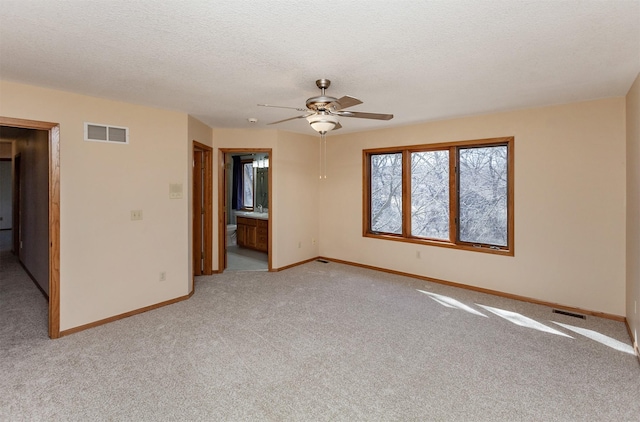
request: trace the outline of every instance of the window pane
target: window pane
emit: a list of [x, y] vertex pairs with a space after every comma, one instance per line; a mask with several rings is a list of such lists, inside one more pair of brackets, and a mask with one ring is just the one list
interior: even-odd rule
[[449, 150], [417, 152], [411, 154], [411, 235], [416, 236], [446, 240], [450, 239], [449, 232]]
[[371, 172], [371, 230], [375, 232], [381, 232], [398, 234], [402, 234], [402, 153], [394, 153], [390, 154], [379, 154], [370, 156]]
[[253, 208], [253, 179], [254, 171], [252, 163], [243, 163], [243, 195], [244, 207], [249, 208]]
[[503, 246], [507, 246], [508, 199], [507, 180], [508, 171], [507, 146], [490, 146], [492, 147], [463, 148], [459, 149], [459, 214], [460, 218], [459, 231], [460, 240], [466, 242]]

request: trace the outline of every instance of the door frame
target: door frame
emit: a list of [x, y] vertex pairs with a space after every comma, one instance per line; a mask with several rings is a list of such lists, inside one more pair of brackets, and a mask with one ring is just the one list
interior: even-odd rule
[[12, 118], [0, 116], [0, 126], [6, 126], [49, 131], [49, 185], [48, 189], [49, 221], [49, 292], [48, 315], [48, 334], [51, 339], [60, 338], [60, 127], [58, 123]]
[[269, 211], [268, 226], [269, 235], [268, 252], [268, 271], [273, 271], [272, 262], [273, 238], [272, 222], [273, 214], [273, 206], [272, 195], [273, 191], [272, 184], [274, 162], [272, 152], [272, 148], [218, 148], [218, 163], [218, 273], [222, 273], [226, 268], [226, 205], [227, 171], [225, 159], [227, 154], [238, 154], [267, 153], [269, 157], [268, 188], [268, 207]]
[[[194, 169], [196, 152], [203, 153], [203, 171], [202, 188], [204, 197], [203, 202], [202, 247], [204, 255], [202, 267], [202, 275], [209, 275], [213, 274], [212, 264], [213, 258], [213, 212], [212, 208], [213, 198], [213, 148], [193, 140], [193, 149]], [[197, 236], [195, 235], [196, 219], [195, 208], [192, 203], [192, 261], [195, 266]], [[194, 177], [192, 191], [193, 199], [198, 198], [193, 191], [196, 186], [195, 174]], [[195, 268], [192, 268], [192, 280], [195, 276]]]

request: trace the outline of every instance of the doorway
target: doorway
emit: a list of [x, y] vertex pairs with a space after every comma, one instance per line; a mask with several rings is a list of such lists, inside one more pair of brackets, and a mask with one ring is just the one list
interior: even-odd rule
[[192, 250], [193, 270], [193, 276], [210, 275], [213, 273], [212, 266], [212, 197], [213, 193], [212, 189], [212, 158], [213, 152], [212, 148], [206, 145], [193, 141], [193, 219], [193, 246]]
[[[55, 123], [0, 117], [0, 127], [7, 128], [30, 129], [47, 131], [48, 145], [48, 167], [46, 171], [48, 175], [47, 197], [48, 207], [47, 219], [48, 233], [48, 243], [45, 247], [48, 255], [48, 268], [45, 272], [48, 276], [48, 280], [44, 281], [48, 284], [48, 332], [50, 339], [60, 338], [60, 151], [59, 124]], [[16, 218], [12, 222], [12, 231], [16, 232]]]
[[219, 271], [272, 271], [272, 206], [272, 170], [271, 149], [219, 149], [218, 201], [219, 215]]

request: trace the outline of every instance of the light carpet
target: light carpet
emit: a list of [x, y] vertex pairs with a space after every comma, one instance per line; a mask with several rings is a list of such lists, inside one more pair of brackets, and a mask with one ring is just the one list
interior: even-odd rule
[[[55, 340], [46, 338], [46, 301], [7, 253], [2, 255], [0, 292], [0, 421], [505, 421], [637, 421], [640, 410], [640, 369], [636, 357], [628, 352], [629, 340], [623, 323], [591, 317], [583, 320], [551, 313], [550, 308], [334, 263], [313, 262], [280, 272], [233, 272], [198, 278], [192, 299]], [[597, 341], [582, 334], [600, 333]]]

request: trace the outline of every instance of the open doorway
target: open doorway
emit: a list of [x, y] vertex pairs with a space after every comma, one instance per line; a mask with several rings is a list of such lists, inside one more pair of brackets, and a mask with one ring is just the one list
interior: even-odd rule
[[220, 149], [219, 195], [219, 251], [220, 271], [272, 271], [271, 256], [271, 223], [272, 209], [271, 205], [272, 181], [271, 149]]
[[4, 133], [3, 137], [15, 138], [12, 142], [12, 215], [11, 219], [12, 249], [25, 270], [48, 299], [48, 333], [50, 338], [58, 338], [60, 334], [60, 166], [59, 125], [55, 123], [0, 117], [0, 130]]

